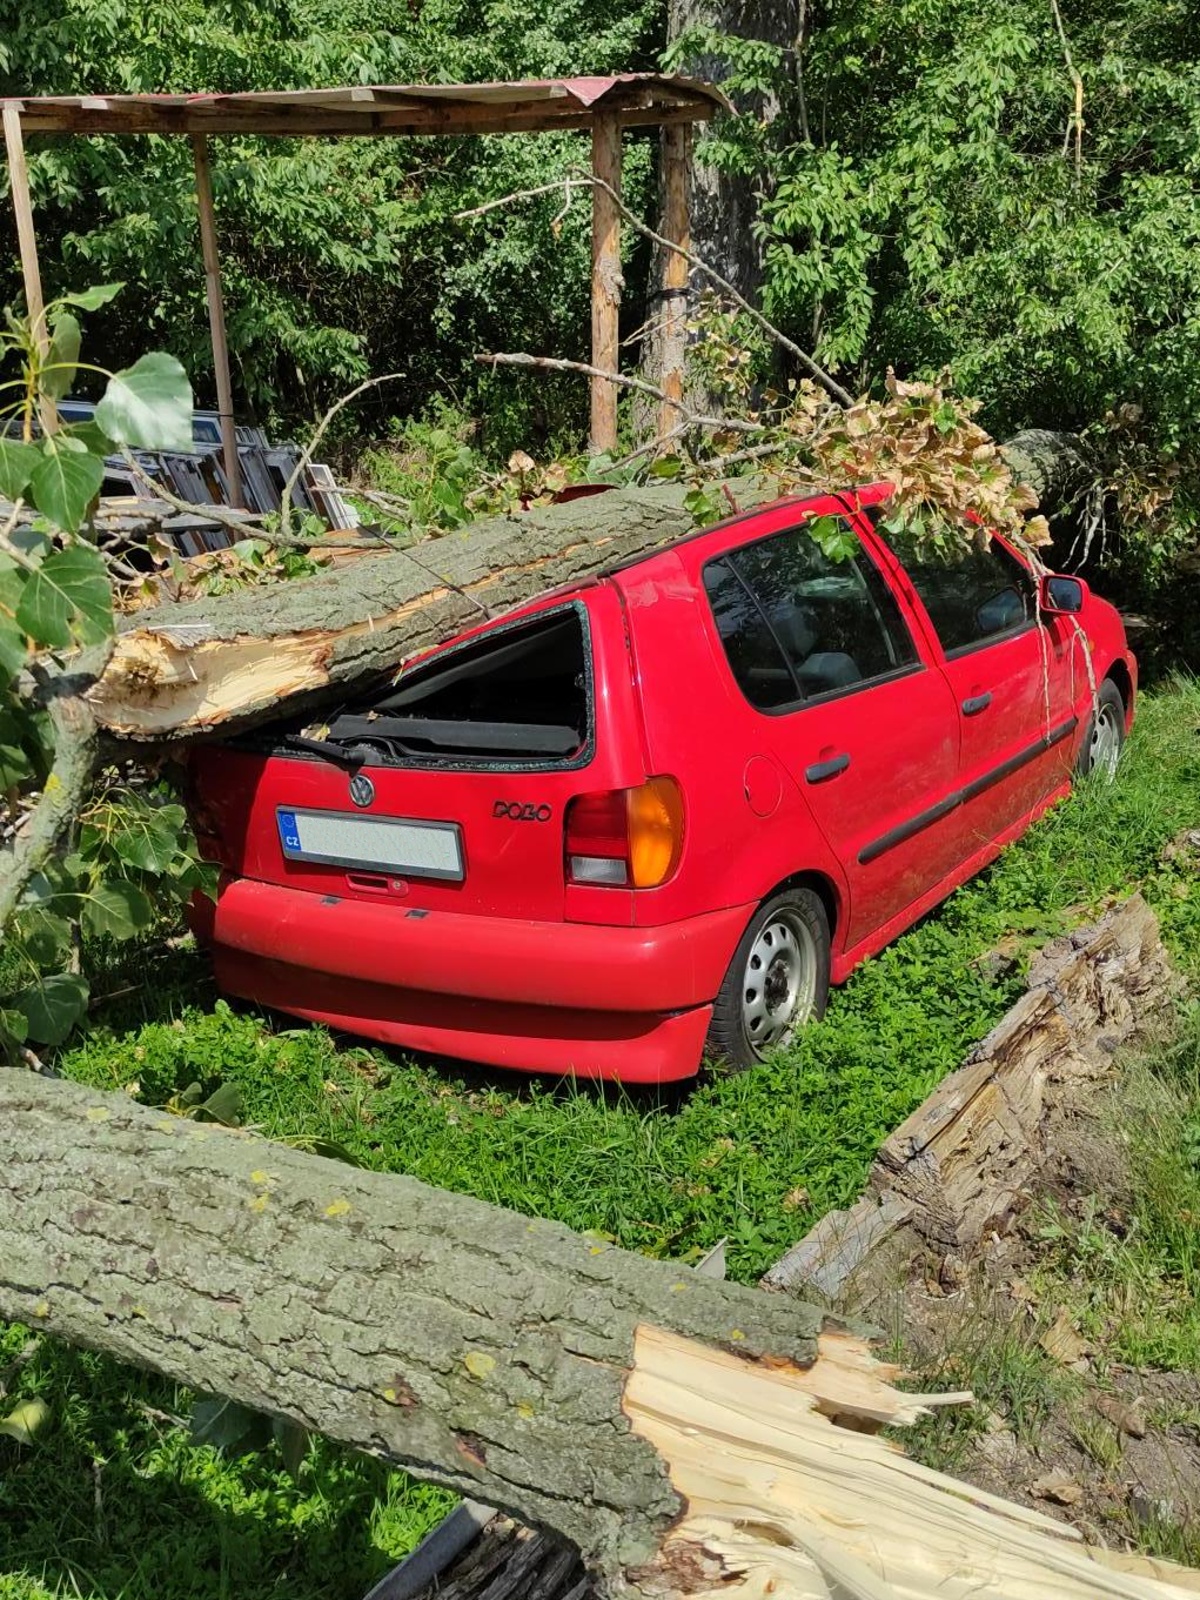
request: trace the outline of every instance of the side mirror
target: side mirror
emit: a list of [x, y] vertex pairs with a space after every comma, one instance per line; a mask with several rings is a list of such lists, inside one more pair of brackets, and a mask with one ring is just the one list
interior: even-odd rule
[[1087, 595], [1087, 587], [1083, 580], [1067, 576], [1050, 574], [1042, 576], [1039, 582], [1038, 602], [1041, 613], [1051, 615], [1074, 615], [1082, 611]]

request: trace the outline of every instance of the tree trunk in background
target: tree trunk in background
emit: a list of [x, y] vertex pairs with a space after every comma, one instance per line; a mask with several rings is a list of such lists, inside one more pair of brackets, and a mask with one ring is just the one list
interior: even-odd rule
[[[702, 153], [693, 168], [692, 235], [694, 252], [730, 280], [749, 299], [756, 300], [761, 281], [761, 251], [752, 231], [756, 216], [756, 202], [751, 179], [720, 172], [705, 164]], [[691, 28], [706, 27], [794, 51], [803, 26], [804, 0], [668, 0], [668, 40], [672, 43]], [[683, 68], [694, 75], [719, 83], [727, 68], [719, 58], [700, 56], [682, 62]], [[739, 107], [771, 122], [786, 110], [773, 95]]]

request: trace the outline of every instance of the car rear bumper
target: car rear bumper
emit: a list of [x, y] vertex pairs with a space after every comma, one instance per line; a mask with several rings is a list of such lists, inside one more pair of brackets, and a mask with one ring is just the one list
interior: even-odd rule
[[212, 946], [218, 983], [232, 994], [402, 1046], [525, 1070], [563, 1072], [635, 1082], [663, 1081], [690, 1076], [697, 1070], [715, 995], [753, 907], [734, 907], [654, 928], [615, 927], [406, 910], [396, 905], [377, 905], [236, 878], [223, 885], [215, 907], [198, 908], [194, 920], [199, 936]]

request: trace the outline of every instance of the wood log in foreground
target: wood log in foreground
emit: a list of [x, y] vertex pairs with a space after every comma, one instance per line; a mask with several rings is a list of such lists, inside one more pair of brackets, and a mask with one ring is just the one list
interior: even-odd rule
[[[105, 674], [88, 698], [101, 728], [120, 738], [155, 741], [187, 738], [211, 731], [230, 732], [276, 715], [281, 701], [361, 684], [498, 613], [646, 552], [692, 531], [693, 518], [683, 505], [686, 488], [668, 485], [624, 489], [473, 523], [468, 529], [396, 551], [360, 557], [306, 579], [136, 613], [121, 634]], [[769, 494], [763, 483], [740, 479], [729, 494], [730, 509], [749, 509]]]
[[944, 1398], [901, 1394], [861, 1337], [797, 1300], [727, 1284], [401, 1177], [362, 1171], [216, 1126], [198, 1124], [60, 1081], [11, 1070], [0, 1073], [0, 1315], [296, 1421], [558, 1531], [581, 1546], [604, 1594], [755, 1600], [891, 1600], [924, 1595], [1002, 1600], [1162, 1600], [1196, 1591], [1193, 1574], [1090, 1549], [1056, 1523], [932, 1473], [862, 1429], [912, 1421]]

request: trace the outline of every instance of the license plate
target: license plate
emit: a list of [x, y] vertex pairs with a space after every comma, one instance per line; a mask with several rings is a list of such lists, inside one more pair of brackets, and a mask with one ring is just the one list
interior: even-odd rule
[[457, 824], [388, 817], [367, 817], [346, 813], [278, 808], [277, 823], [283, 854], [288, 858], [404, 875], [460, 881], [464, 878], [461, 832]]

